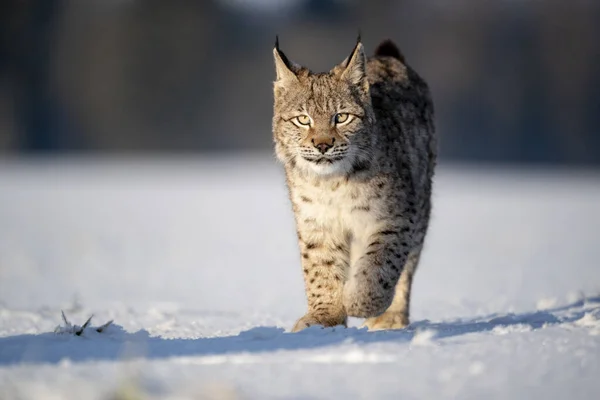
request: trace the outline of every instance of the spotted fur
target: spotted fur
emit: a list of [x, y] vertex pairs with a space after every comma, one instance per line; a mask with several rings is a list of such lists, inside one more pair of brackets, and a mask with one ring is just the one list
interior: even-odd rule
[[[346, 325], [348, 316], [367, 318], [366, 325], [371, 329], [397, 329], [408, 325], [411, 286], [429, 222], [432, 180], [437, 154], [437, 146], [433, 120], [433, 106], [427, 84], [404, 61], [404, 57], [391, 41], [384, 41], [374, 56], [367, 60], [360, 39], [348, 58], [327, 73], [315, 73], [290, 61], [276, 45], [274, 55], [277, 78], [274, 84], [274, 106], [273, 129], [276, 154], [285, 167], [287, 183], [295, 217], [309, 311], [294, 325], [293, 332], [317, 324], [325, 326]], [[351, 121], [341, 124], [336, 121], [345, 119], [335, 114], [348, 114]]]

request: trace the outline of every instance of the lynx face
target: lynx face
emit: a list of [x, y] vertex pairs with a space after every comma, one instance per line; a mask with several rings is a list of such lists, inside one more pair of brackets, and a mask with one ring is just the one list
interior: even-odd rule
[[291, 63], [283, 53], [276, 47], [274, 51], [277, 79], [274, 85], [274, 111], [273, 128], [277, 156], [284, 164], [322, 175], [334, 175], [350, 171], [355, 164], [368, 157], [368, 153], [372, 146], [372, 131], [374, 120], [365, 68], [366, 64], [362, 46], [359, 42], [348, 59], [327, 73], [314, 74], [307, 69]]

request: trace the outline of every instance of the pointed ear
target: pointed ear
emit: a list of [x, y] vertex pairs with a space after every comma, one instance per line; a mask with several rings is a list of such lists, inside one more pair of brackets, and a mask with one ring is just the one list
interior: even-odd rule
[[369, 87], [366, 72], [366, 58], [364, 52], [364, 48], [359, 38], [350, 56], [332, 70], [335, 75], [339, 76], [339, 78], [347, 81], [354, 85], [360, 86], [363, 90], [368, 91]]
[[285, 55], [279, 48], [278, 36], [276, 38], [276, 42], [273, 51], [276, 73], [276, 82], [282, 82], [298, 81], [297, 77], [294, 71], [295, 65], [289, 61]]

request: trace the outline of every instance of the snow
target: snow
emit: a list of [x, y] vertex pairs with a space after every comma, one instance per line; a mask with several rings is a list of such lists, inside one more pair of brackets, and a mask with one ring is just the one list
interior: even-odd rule
[[[359, 328], [361, 320], [352, 320], [349, 329], [313, 327], [293, 335], [288, 330], [306, 309], [292, 214], [280, 167], [268, 156], [238, 155], [189, 158], [78, 158], [0, 161], [0, 399], [161, 399], [334, 398], [589, 399], [600, 399], [600, 172], [566, 170], [540, 170], [442, 165], [436, 179], [432, 225], [414, 287], [411, 327], [401, 331], [371, 332]], [[62, 322], [61, 309], [73, 325], [81, 326], [93, 314], [91, 324], [77, 337]], [[114, 319], [102, 334], [92, 329]]]

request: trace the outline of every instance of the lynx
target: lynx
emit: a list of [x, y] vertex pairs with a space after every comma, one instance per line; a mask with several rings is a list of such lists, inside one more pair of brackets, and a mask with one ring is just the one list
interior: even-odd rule
[[411, 285], [421, 254], [430, 216], [432, 179], [437, 155], [437, 146], [433, 118], [433, 105], [427, 84], [406, 62], [396, 45], [388, 39], [379, 45], [373, 57], [366, 59], [360, 36], [350, 55], [328, 73], [315, 73], [289, 60], [276, 43], [273, 51], [275, 64], [273, 133], [277, 158], [283, 163], [296, 224], [309, 311], [292, 328], [293, 333], [315, 324], [327, 327], [347, 324], [347, 316], [366, 318], [365, 325], [369, 330], [398, 329], [408, 326]]

